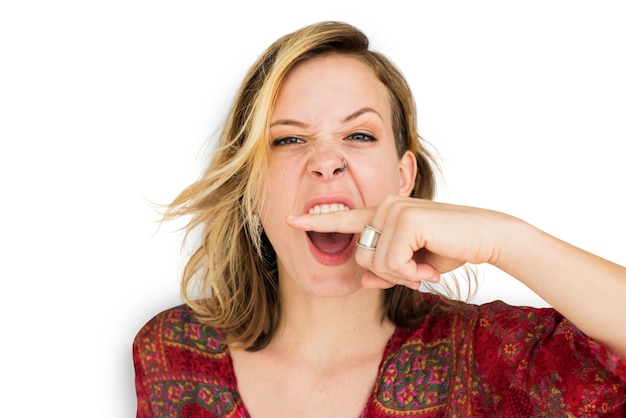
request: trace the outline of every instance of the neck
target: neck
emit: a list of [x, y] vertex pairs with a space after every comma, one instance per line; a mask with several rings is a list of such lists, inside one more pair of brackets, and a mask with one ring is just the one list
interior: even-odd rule
[[297, 293], [282, 292], [281, 297], [282, 320], [271, 344], [275, 349], [297, 351], [315, 361], [326, 362], [364, 352], [364, 348], [369, 348], [379, 354], [396, 327], [383, 313], [383, 290], [362, 288], [346, 296], [336, 297], [319, 297]]

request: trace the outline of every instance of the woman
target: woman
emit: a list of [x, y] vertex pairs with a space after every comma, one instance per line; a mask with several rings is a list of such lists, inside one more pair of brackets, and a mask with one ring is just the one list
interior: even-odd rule
[[[367, 37], [351, 25], [325, 21], [302, 29], [277, 40], [255, 63], [244, 80], [221, 136], [220, 146], [203, 177], [180, 194], [168, 208], [165, 219], [191, 215], [188, 230], [201, 227], [203, 240], [186, 265], [182, 283], [183, 305], [158, 314], [139, 333], [133, 343], [139, 416], [368, 417], [397, 416], [567, 416], [624, 414], [626, 367], [626, 269], [574, 247], [513, 217], [493, 211], [433, 202], [435, 164], [418, 137], [413, 97], [401, 73], [383, 55], [368, 50]], [[442, 275], [467, 264], [491, 263], [520, 280], [549, 302], [555, 309], [514, 308], [499, 302], [477, 306], [418, 291], [423, 281], [437, 283]]]

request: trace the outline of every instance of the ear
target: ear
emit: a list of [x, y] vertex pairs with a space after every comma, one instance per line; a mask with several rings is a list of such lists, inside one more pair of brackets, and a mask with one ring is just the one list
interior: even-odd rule
[[417, 163], [415, 155], [410, 151], [406, 151], [400, 160], [399, 172], [400, 176], [400, 188], [399, 192], [400, 196], [409, 197], [415, 185], [416, 178], [417, 172]]

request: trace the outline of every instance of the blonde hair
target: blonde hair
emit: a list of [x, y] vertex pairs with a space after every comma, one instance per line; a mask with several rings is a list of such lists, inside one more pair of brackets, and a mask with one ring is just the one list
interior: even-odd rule
[[[412, 196], [432, 200], [435, 190], [435, 162], [417, 132], [416, 109], [411, 91], [402, 73], [382, 54], [369, 50], [369, 39], [355, 27], [341, 22], [320, 22], [303, 28], [278, 39], [257, 59], [244, 78], [220, 135], [218, 147], [208, 167], [199, 180], [188, 187], [167, 207], [163, 220], [190, 215], [185, 234], [197, 228], [201, 228], [201, 242], [185, 265], [181, 285], [181, 297], [195, 312], [201, 321], [223, 331], [228, 343], [238, 343], [250, 350], [259, 350], [269, 343], [279, 323], [280, 309], [275, 253], [264, 234], [257, 211], [260, 206], [269, 152], [269, 120], [281, 83], [291, 68], [298, 63], [325, 54], [345, 54], [359, 58], [368, 65], [387, 88], [391, 99], [392, 121], [398, 157], [411, 150], [417, 157], [418, 173]], [[399, 326], [408, 326], [419, 317], [420, 293], [402, 286], [397, 286], [385, 291], [385, 313]]]

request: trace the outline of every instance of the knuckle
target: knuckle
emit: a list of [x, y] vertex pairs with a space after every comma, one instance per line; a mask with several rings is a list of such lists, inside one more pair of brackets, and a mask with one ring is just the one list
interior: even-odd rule
[[387, 195], [382, 198], [379, 206], [389, 209], [398, 199], [398, 197], [394, 195]]
[[400, 271], [404, 263], [395, 256], [389, 253], [385, 255], [384, 260], [384, 264], [386, 268], [390, 271], [392, 271], [396, 272]]

